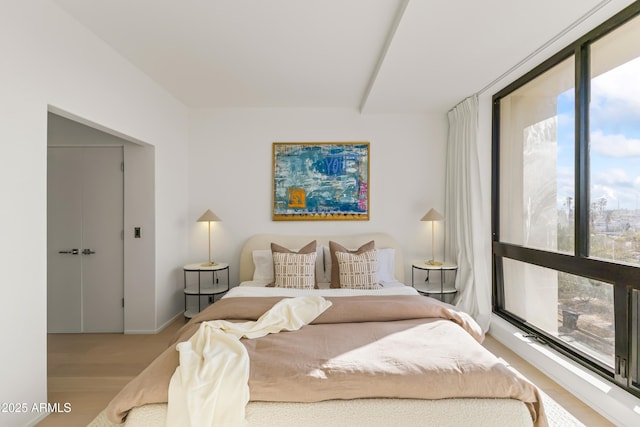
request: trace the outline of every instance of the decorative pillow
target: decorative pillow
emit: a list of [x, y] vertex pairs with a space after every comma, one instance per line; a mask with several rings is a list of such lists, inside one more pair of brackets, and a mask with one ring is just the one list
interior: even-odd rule
[[340, 284], [340, 288], [357, 289], [377, 289], [381, 287], [378, 283], [377, 279], [378, 267], [378, 259], [376, 249], [357, 254], [337, 251], [335, 254], [338, 261]]
[[274, 282], [274, 272], [272, 252], [268, 248], [263, 250], [254, 250], [252, 254], [254, 265], [253, 281], [269, 284]]
[[315, 239], [309, 243], [297, 251], [291, 250], [276, 243], [271, 242], [271, 251], [274, 252], [289, 253], [308, 254], [316, 251], [317, 244]]
[[[387, 282], [392, 282], [396, 281], [395, 276], [395, 248], [382, 248], [378, 249], [378, 282], [382, 285]], [[332, 272], [330, 248], [326, 246], [319, 246], [324, 252], [324, 265], [325, 277], [327, 278], [327, 282], [331, 282]], [[319, 279], [318, 282], [323, 281]]]
[[340, 281], [339, 264], [336, 257], [336, 251], [354, 254], [358, 254], [375, 249], [375, 243], [373, 240], [369, 242], [364, 244], [355, 250], [349, 250], [337, 243], [329, 240], [329, 248], [331, 256], [331, 288], [340, 288]]
[[274, 252], [273, 254], [275, 277], [275, 287], [283, 288], [314, 289], [315, 267], [317, 253], [314, 251], [313, 253], [305, 254]]
[[[271, 251], [275, 256], [275, 253], [285, 253], [302, 254], [306, 254], [317, 253], [316, 247], [318, 243], [314, 240], [309, 243], [297, 251], [291, 250], [280, 245], [272, 242], [271, 245]], [[317, 283], [317, 279], [314, 273], [314, 286], [316, 289], [318, 288]], [[267, 286], [273, 286], [276, 284], [272, 282], [272, 284]], [[275, 270], [275, 262], [273, 267]], [[317, 260], [317, 254], [315, 259]]]

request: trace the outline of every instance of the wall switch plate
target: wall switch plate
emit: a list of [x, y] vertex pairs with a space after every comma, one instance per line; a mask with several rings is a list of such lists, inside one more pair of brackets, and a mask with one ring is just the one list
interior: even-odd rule
[[134, 230], [134, 238], [141, 238], [141, 227], [135, 227]]

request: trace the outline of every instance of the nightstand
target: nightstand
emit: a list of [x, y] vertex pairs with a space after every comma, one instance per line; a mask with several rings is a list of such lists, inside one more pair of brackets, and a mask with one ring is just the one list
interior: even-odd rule
[[[455, 263], [447, 262], [440, 265], [431, 265], [424, 261], [420, 261], [412, 263], [412, 286], [420, 293], [428, 296], [435, 295], [439, 295], [441, 301], [445, 301], [445, 296], [452, 296], [456, 294], [455, 281], [451, 284], [446, 284], [446, 272], [452, 272], [456, 275], [458, 267]], [[426, 277], [423, 283], [415, 284], [415, 270], [426, 271]], [[433, 283], [430, 279], [430, 275], [431, 271], [440, 272], [440, 283]]]
[[[229, 265], [226, 263], [220, 263], [210, 266], [199, 263], [195, 264], [190, 264], [183, 267], [184, 275], [184, 288], [185, 308], [184, 317], [191, 318], [200, 312], [202, 308], [202, 298], [207, 297], [206, 306], [214, 302], [217, 295], [221, 295], [225, 293], [229, 290]], [[197, 311], [194, 307], [189, 309], [187, 304], [190, 297], [193, 299], [197, 298]], [[224, 276], [222, 282], [220, 280], [220, 275]], [[226, 281], [224, 278], [226, 271]]]

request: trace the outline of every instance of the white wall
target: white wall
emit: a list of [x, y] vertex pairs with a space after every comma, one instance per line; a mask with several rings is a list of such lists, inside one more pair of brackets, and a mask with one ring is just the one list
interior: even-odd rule
[[[0, 142], [2, 149], [0, 176], [0, 225], [1, 229], [0, 262], [0, 327], [5, 344], [0, 347], [0, 402], [24, 402], [29, 405], [47, 401], [46, 386], [46, 179], [47, 111], [50, 106], [156, 147], [156, 285], [155, 304], [140, 329], [154, 330], [179, 311], [182, 300], [177, 278], [178, 266], [186, 260], [187, 248], [187, 198], [186, 145], [188, 134], [187, 112], [183, 106], [48, 0], [5, 0], [0, 15]], [[1, 413], [0, 426], [27, 425], [42, 415], [37, 413], [15, 414]]]
[[[217, 109], [191, 111], [189, 158], [189, 200], [190, 262], [205, 261], [207, 256], [207, 223], [196, 223], [196, 219], [207, 209], [212, 209], [223, 221], [212, 225], [212, 258], [231, 263], [231, 283], [237, 284], [239, 251], [246, 239], [255, 233], [314, 234], [361, 233], [375, 231], [388, 232], [398, 240], [405, 252], [405, 277], [410, 277], [409, 262], [413, 259], [425, 259], [431, 251], [431, 230], [427, 223], [418, 221], [432, 206], [443, 212], [447, 122], [445, 114], [423, 115], [363, 115], [353, 109]], [[271, 221], [272, 183], [272, 142], [337, 142], [343, 141], [370, 141], [370, 221]], [[442, 232], [437, 253], [442, 256]]]

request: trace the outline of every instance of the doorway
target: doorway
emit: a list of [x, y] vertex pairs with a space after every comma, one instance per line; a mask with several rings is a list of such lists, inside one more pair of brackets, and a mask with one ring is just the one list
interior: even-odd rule
[[48, 147], [48, 286], [48, 333], [96, 332], [124, 332], [123, 294], [123, 190], [124, 174], [122, 169], [123, 147]]
[[[123, 281], [125, 306], [124, 311], [124, 334], [156, 333], [155, 280], [155, 252], [156, 248], [155, 231], [155, 146], [136, 139], [51, 106], [48, 113], [47, 140], [47, 148], [60, 147], [116, 147], [122, 150], [126, 179], [124, 179], [124, 234], [117, 237], [122, 239], [124, 264]], [[56, 253], [61, 249], [51, 248]], [[88, 259], [98, 253], [84, 257]], [[74, 245], [66, 249], [75, 249]], [[97, 252], [96, 248], [89, 248]]]

